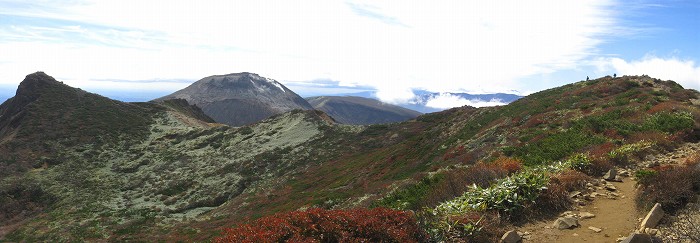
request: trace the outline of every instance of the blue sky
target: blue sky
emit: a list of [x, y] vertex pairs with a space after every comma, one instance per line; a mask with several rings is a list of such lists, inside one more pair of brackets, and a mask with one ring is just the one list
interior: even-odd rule
[[[626, 1], [604, 0], [580, 1], [490, 1], [483, 3], [472, 1], [361, 1], [325, 0], [303, 1], [238, 1], [94, 0], [38, 1], [0, 0], [0, 100], [6, 87], [16, 86], [28, 73], [43, 71], [71, 85], [121, 100], [145, 100], [180, 89], [201, 78], [212, 75], [239, 72], [252, 72], [280, 81], [302, 95], [349, 93], [374, 90], [378, 99], [392, 103], [404, 103], [414, 98], [414, 91], [489, 93], [501, 92], [526, 94], [580, 80], [613, 74], [648, 75], [658, 78], [675, 80], [688, 88], [700, 88], [700, 1]], [[443, 106], [461, 106], [470, 101], [446, 98]]]

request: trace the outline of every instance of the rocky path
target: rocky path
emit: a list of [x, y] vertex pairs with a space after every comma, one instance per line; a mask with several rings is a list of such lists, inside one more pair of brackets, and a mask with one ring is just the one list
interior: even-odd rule
[[623, 177], [623, 182], [612, 182], [602, 181], [590, 186], [593, 190], [590, 194], [585, 194], [574, 199], [585, 205], [578, 206], [576, 210], [564, 212], [561, 217], [575, 218], [579, 225], [570, 229], [559, 229], [554, 221], [547, 221], [532, 223], [524, 226], [518, 230], [524, 233], [523, 242], [615, 242], [618, 238], [626, 236], [638, 226], [638, 218], [643, 217], [636, 209], [634, 200], [635, 194], [635, 182]]
[[[636, 183], [631, 177], [637, 169], [661, 165], [676, 165], [684, 163], [686, 158], [700, 149], [700, 143], [688, 143], [669, 153], [646, 157], [644, 161], [636, 165], [632, 165], [627, 169], [618, 169], [621, 181], [608, 181], [598, 178], [592, 183], [588, 184], [588, 192], [572, 193], [572, 197], [579, 205], [573, 210], [562, 213], [559, 218], [547, 221], [535, 222], [520, 227], [517, 231], [522, 236], [523, 242], [619, 242], [639, 228], [640, 221], [648, 212], [638, 212], [635, 205], [636, 189]], [[578, 225], [569, 227], [567, 223]]]

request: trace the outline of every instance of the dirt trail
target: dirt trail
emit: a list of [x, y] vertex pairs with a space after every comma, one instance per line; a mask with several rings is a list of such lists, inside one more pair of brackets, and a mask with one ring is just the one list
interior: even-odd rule
[[[593, 187], [598, 195], [592, 200], [579, 199], [587, 204], [564, 214], [574, 216], [578, 216], [582, 213], [586, 212], [594, 214], [594, 218], [583, 219], [579, 218], [579, 227], [562, 230], [556, 229], [553, 225], [555, 218], [546, 221], [534, 222], [525, 225], [516, 230], [524, 233], [523, 242], [617, 242], [618, 238], [627, 236], [639, 226], [638, 219], [644, 217], [647, 212], [638, 212], [635, 205], [636, 190], [635, 188], [636, 182], [629, 177], [623, 177], [623, 182], [606, 182], [598, 178], [595, 179], [601, 182]], [[700, 143], [688, 143], [672, 152], [655, 156], [650, 156], [649, 159], [631, 167], [639, 168], [651, 163], [662, 164], [679, 164], [690, 154], [700, 149]], [[611, 191], [606, 189], [604, 184], [612, 184], [617, 190]], [[596, 232], [588, 227], [600, 228], [601, 232]], [[628, 170], [629, 174], [634, 174], [632, 170]]]
[[[597, 195], [593, 201], [589, 201], [589, 204], [572, 211], [571, 214], [579, 215], [580, 213], [587, 212], [594, 214], [595, 217], [587, 219], [579, 219], [580, 226], [573, 229], [561, 230], [552, 227], [554, 220], [545, 221], [532, 223], [520, 228], [519, 232], [528, 232], [530, 236], [526, 236], [523, 242], [616, 242], [617, 238], [629, 235], [637, 227], [638, 223], [637, 219], [643, 216], [636, 209], [634, 199], [635, 193], [634, 182], [625, 177], [624, 182], [610, 182], [618, 189], [614, 192], [620, 196], [609, 198], [605, 196], [606, 189], [599, 189], [595, 191], [604, 195]], [[603, 230], [600, 232], [596, 232], [588, 228], [590, 226], [595, 227]]]

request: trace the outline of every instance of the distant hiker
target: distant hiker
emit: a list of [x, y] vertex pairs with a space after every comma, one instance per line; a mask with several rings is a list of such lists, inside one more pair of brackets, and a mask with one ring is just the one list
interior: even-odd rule
[[590, 79], [588, 75], [586, 78], [586, 81], [589, 81]]
[[614, 73], [613, 76], [613, 78], [616, 78], [616, 73]]

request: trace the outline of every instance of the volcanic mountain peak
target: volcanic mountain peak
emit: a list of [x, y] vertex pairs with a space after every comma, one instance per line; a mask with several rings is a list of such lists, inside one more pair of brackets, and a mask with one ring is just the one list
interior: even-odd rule
[[215, 75], [204, 78], [183, 89], [172, 94], [155, 100], [160, 101], [177, 98], [186, 99], [189, 103], [199, 106], [209, 116], [218, 122], [234, 126], [240, 126], [256, 122], [274, 115], [297, 109], [309, 110], [313, 108], [308, 102], [280, 83], [272, 79], [266, 78], [254, 73], [243, 72], [224, 75]]

